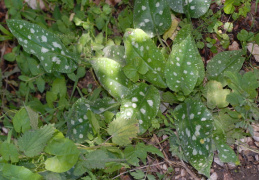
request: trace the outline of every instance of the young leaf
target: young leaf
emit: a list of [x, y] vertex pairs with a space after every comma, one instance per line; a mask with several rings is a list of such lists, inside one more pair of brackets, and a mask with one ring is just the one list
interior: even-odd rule
[[219, 108], [223, 108], [227, 106], [228, 106], [229, 102], [226, 101], [226, 98], [230, 91], [229, 89], [223, 89], [222, 84], [220, 82], [214, 81], [212, 80], [207, 83], [204, 92], [204, 96], [206, 97], [207, 101], [207, 106], [211, 109], [213, 109], [217, 107]]
[[59, 38], [56, 37], [53, 33], [46, 30], [38, 25], [29, 23], [29, 22], [22, 20], [12, 19], [7, 21], [8, 26], [12, 33], [18, 40], [23, 47], [26, 52], [34, 55], [40, 60], [41, 64], [45, 70], [45, 71], [49, 73], [53, 72], [70, 73], [74, 71], [77, 67], [77, 63], [78, 59], [75, 55], [71, 55], [71, 51], [70, 53], [61, 42]]
[[[125, 72], [127, 77], [132, 77], [131, 72], [135, 71], [134, 73], [140, 76], [141, 79], [144, 79], [156, 86], [163, 88], [167, 88], [164, 77], [165, 60], [163, 55], [159, 49], [156, 46], [151, 39], [145, 32], [140, 29], [127, 29], [124, 35], [124, 40], [127, 66], [124, 68], [127, 68]], [[126, 67], [129, 66], [132, 68], [132, 71], [129, 71], [129, 68]]]
[[9, 161], [9, 160], [13, 163], [15, 163], [19, 161], [19, 154], [17, 149], [15, 145], [7, 142], [6, 141], [4, 142], [0, 145], [0, 153], [2, 156], [2, 157], [5, 161]]
[[83, 165], [89, 169], [103, 169], [105, 168], [105, 164], [106, 162], [110, 162], [111, 160], [111, 159], [108, 155], [104, 150], [96, 150], [92, 152], [91, 152], [85, 156], [85, 160], [86, 159], [83, 164], [85, 164]]
[[134, 4], [133, 19], [134, 26], [135, 28], [139, 28], [145, 31], [150, 37], [154, 37], [156, 35], [160, 35], [170, 28], [171, 22], [171, 15], [170, 8], [167, 3], [167, 0], [144, 0], [146, 1], [140, 0], [136, 0]]
[[210, 166], [212, 162], [213, 153], [211, 151], [211, 138], [213, 127], [212, 120], [212, 116], [209, 110], [200, 102], [195, 101], [191, 100], [188, 100], [184, 103], [179, 105], [175, 108], [174, 113], [176, 117], [176, 123], [177, 131], [180, 141], [182, 149], [186, 158], [194, 168], [200, 172], [208, 177], [210, 174]]
[[25, 106], [25, 108], [28, 114], [30, 120], [30, 124], [33, 130], [39, 129], [38, 128], [38, 113], [32, 110], [29, 106]]
[[206, 13], [210, 6], [211, 2], [211, 0], [205, 0], [207, 1], [201, 0], [168, 0], [168, 2], [170, 6], [172, 9], [173, 10], [179, 13], [189, 13], [192, 18], [198, 18]]
[[18, 139], [18, 141], [19, 149], [24, 152], [25, 155], [29, 157], [33, 157], [41, 153], [41, 152], [44, 148], [47, 142], [52, 136], [54, 132], [55, 129], [54, 129], [53, 125], [49, 124], [51, 125], [46, 125], [43, 127], [37, 130], [33, 131], [28, 131], [23, 134], [23, 136]]
[[79, 155], [79, 151], [73, 141], [70, 140], [64, 137], [62, 133], [58, 132], [48, 143], [45, 149], [44, 150], [45, 152], [56, 156], [49, 158], [45, 161], [45, 168], [50, 171], [60, 173], [65, 172], [72, 168], [76, 163], [78, 159]]
[[242, 66], [245, 59], [244, 57], [241, 57], [243, 53], [242, 49], [237, 51], [230, 51], [222, 52], [216, 55], [208, 62], [207, 67], [207, 76], [209, 80], [216, 80], [220, 82], [224, 82], [223, 80], [224, 76], [224, 72], [228, 71], [237, 72], [240, 70]]
[[154, 119], [157, 114], [159, 108], [160, 102], [160, 96], [159, 92], [154, 86], [150, 86], [144, 83], [139, 83], [141, 84], [136, 84], [131, 87], [128, 92], [128, 93], [122, 101], [121, 103], [121, 107], [120, 111], [124, 117], [129, 118], [133, 116], [135, 116], [138, 120], [139, 125], [140, 133], [144, 133], [151, 125], [151, 120]]
[[124, 146], [131, 143], [131, 139], [136, 137], [139, 130], [138, 123], [137, 125], [137, 121], [134, 117], [126, 118], [120, 115], [117, 115], [116, 119], [114, 120], [110, 123], [108, 128], [107, 131], [112, 137], [112, 142], [119, 145], [120, 146]]
[[127, 78], [124, 74], [122, 70], [122, 68], [120, 64], [114, 60], [106, 58], [100, 58], [96, 59], [93, 59], [91, 62], [94, 70], [98, 79], [102, 85], [114, 98], [119, 99], [123, 98], [125, 94], [128, 90], [128, 88], [131, 84]]
[[30, 129], [31, 128], [30, 125], [30, 119], [28, 114], [25, 108], [21, 108], [15, 115], [13, 119], [13, 125], [16, 132], [20, 133], [20, 132], [24, 133]]
[[146, 145], [142, 143], [138, 143], [135, 147], [131, 145], [127, 146], [124, 151], [125, 157], [128, 163], [129, 163], [134, 166], [139, 166], [139, 161], [141, 160], [145, 165], [146, 163], [147, 153], [149, 152], [153, 154], [155, 154], [163, 158], [164, 157], [161, 151], [153, 146], [149, 145]]
[[254, 73], [250, 71], [250, 72], [245, 73], [243, 76], [240, 74], [236, 72], [227, 71], [226, 73], [225, 71], [225, 75], [228, 79], [228, 86], [234, 91], [230, 94], [235, 93], [239, 94], [245, 97], [248, 97], [252, 99], [256, 97], [258, 94], [259, 93], [255, 90], [259, 87], [259, 83], [258, 81], [259, 77]]
[[189, 95], [193, 90], [195, 86], [200, 84], [203, 80], [204, 76], [204, 66], [200, 55], [191, 34], [191, 25], [186, 25], [179, 31], [177, 36], [175, 40], [175, 43], [172, 49], [172, 51], [167, 62], [165, 72], [165, 76], [168, 87], [172, 90], [176, 92], [182, 91], [185, 95]]
[[3, 164], [2, 171], [4, 177], [8, 179], [17, 180], [30, 180], [28, 179], [35, 180], [42, 180], [43, 178], [42, 176], [36, 173], [34, 173], [28, 169], [22, 166], [17, 166], [9, 164]]

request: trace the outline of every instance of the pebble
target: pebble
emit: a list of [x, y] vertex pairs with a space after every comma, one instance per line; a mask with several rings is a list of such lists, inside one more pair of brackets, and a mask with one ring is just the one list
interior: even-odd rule
[[218, 176], [216, 172], [212, 173], [209, 179], [210, 180], [217, 180], [218, 178]]
[[186, 175], [186, 173], [185, 169], [181, 169], [181, 175], [182, 177]]
[[220, 161], [221, 160], [217, 157], [214, 157], [214, 162], [220, 166], [222, 166], [223, 168], [224, 164], [224, 163]]
[[230, 163], [232, 162], [228, 163], [227, 164], [229, 169], [233, 169], [237, 167], [236, 166], [235, 163]]

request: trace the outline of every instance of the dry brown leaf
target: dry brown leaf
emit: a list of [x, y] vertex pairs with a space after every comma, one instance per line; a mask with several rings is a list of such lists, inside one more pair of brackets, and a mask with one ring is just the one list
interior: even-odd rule
[[259, 62], [259, 46], [257, 44], [249, 43], [247, 44], [247, 48], [249, 51], [254, 57], [257, 62]]

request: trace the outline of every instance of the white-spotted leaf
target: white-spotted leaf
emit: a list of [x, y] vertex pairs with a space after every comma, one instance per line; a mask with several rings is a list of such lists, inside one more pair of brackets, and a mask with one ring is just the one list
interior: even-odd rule
[[134, 116], [138, 119], [140, 133], [144, 133], [151, 125], [151, 123], [152, 119], [156, 117], [159, 108], [160, 102], [160, 96], [159, 92], [154, 86], [150, 86], [144, 83], [139, 83], [141, 84], [136, 84], [131, 88], [129, 89], [128, 93], [122, 101], [121, 105], [121, 109], [120, 109], [123, 116], [128, 118]]
[[212, 116], [210, 112], [203, 104], [203, 103], [191, 100], [187, 100], [185, 103], [178, 105], [175, 109], [174, 113], [176, 117], [177, 132], [179, 137], [182, 149], [186, 158], [192, 166], [196, 169], [201, 173], [209, 177], [210, 171], [210, 166], [212, 161], [211, 158], [212, 154], [211, 147], [211, 138], [213, 127], [212, 120]]
[[211, 0], [167, 0], [172, 10], [179, 13], [189, 13], [191, 18], [198, 18], [206, 13], [210, 6], [211, 2]]
[[224, 72], [229, 71], [234, 72], [238, 72], [241, 68], [244, 62], [245, 58], [243, 57], [241, 57], [243, 53], [243, 51], [242, 50], [238, 50], [236, 51], [230, 51], [222, 52], [214, 56], [207, 64], [207, 71], [206, 71], [208, 79], [212, 80], [216, 80], [224, 83]]
[[[151, 39], [145, 32], [140, 29], [127, 29], [124, 35], [124, 41], [126, 53], [126, 61], [127, 65], [125, 66], [132, 68], [132, 72], [128, 67], [125, 72], [127, 77], [131, 78], [132, 76], [133, 75], [129, 74], [133, 72], [140, 76], [141, 79], [144, 79], [156, 86], [163, 88], [167, 88], [164, 77], [165, 59], [163, 55], [159, 49], [156, 46]], [[134, 66], [135, 68], [135, 73], [134, 70]], [[138, 64], [138, 66], [135, 65]]]
[[139, 28], [145, 31], [150, 37], [154, 37], [156, 35], [160, 35], [170, 28], [171, 22], [171, 15], [170, 8], [167, 3], [167, 0], [144, 0], [146, 1], [140, 0], [136, 0], [134, 5], [133, 18], [134, 28]]
[[18, 39], [19, 44], [23, 46], [24, 50], [28, 53], [35, 55], [39, 59], [41, 64], [45, 70], [45, 71], [49, 73], [53, 72], [70, 73], [74, 71], [77, 67], [77, 63], [78, 59], [77, 57], [67, 50], [60, 40], [60, 39], [56, 37], [53, 33], [43, 28], [38, 25], [27, 22], [28, 21], [12, 19], [7, 21], [8, 26], [13, 35]]
[[182, 91], [185, 95], [189, 95], [193, 90], [195, 86], [200, 84], [203, 80], [204, 76], [204, 66], [200, 55], [198, 51], [192, 36], [191, 33], [191, 25], [187, 25], [179, 31], [174, 43], [175, 43], [166, 65], [165, 74], [166, 81], [169, 88], [176, 92]]
[[128, 90], [128, 88], [131, 84], [131, 83], [124, 74], [122, 70], [122, 66], [116, 61], [108, 58], [98, 58], [92, 60], [91, 63], [98, 79], [102, 85], [114, 98], [119, 99], [123, 98], [125, 94]]
[[125, 48], [122, 46], [115, 45], [111, 45], [106, 47], [103, 49], [104, 55], [104, 57], [115, 60], [116, 61], [122, 66], [124, 66], [126, 64], [125, 59]]

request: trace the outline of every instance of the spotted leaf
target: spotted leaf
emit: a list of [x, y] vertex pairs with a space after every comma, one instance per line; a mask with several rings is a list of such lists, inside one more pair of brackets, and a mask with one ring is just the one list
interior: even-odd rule
[[41, 64], [45, 70], [45, 71], [49, 73], [53, 72], [70, 73], [74, 71], [77, 67], [78, 57], [67, 50], [63, 44], [61, 43], [60, 39], [56, 37], [53, 33], [43, 28], [38, 25], [27, 22], [28, 21], [12, 19], [7, 21], [8, 26], [12, 33], [18, 40], [19, 44], [23, 46], [24, 50], [28, 53], [35, 55], [39, 59]]
[[212, 162], [211, 139], [212, 132], [213, 128], [212, 120], [212, 116], [209, 110], [200, 102], [194, 101], [192, 100], [188, 100], [184, 103], [179, 105], [175, 108], [174, 112], [176, 119], [176, 123], [177, 131], [180, 141], [181, 146], [185, 156], [189, 163], [201, 173], [209, 177], [210, 171], [210, 166]]
[[115, 45], [112, 45], [108, 46], [103, 49], [104, 55], [104, 57], [112, 59], [116, 61], [122, 66], [124, 66], [126, 62], [125, 61], [125, 48], [122, 46]]
[[191, 25], [187, 25], [181, 29], [178, 34], [175, 40], [175, 43], [166, 65], [165, 74], [166, 81], [169, 88], [176, 92], [182, 91], [185, 95], [189, 95], [193, 90], [195, 86], [200, 84], [203, 80], [204, 76], [204, 66], [201, 58], [191, 34]]
[[238, 72], [241, 68], [245, 59], [244, 57], [241, 57], [243, 53], [242, 49], [237, 51], [230, 51], [222, 52], [214, 56], [207, 64], [207, 71], [206, 71], [208, 79], [212, 80], [216, 80], [222, 82], [224, 85], [225, 83], [224, 76], [224, 72], [229, 71], [234, 72]]
[[156, 35], [160, 35], [170, 28], [171, 24], [171, 15], [170, 8], [168, 5], [166, 0], [144, 0], [146, 1], [140, 0], [136, 0], [134, 5], [133, 18], [134, 28], [139, 28], [145, 31], [150, 37], [154, 37]]
[[128, 93], [122, 101], [121, 106], [121, 111], [122, 115], [128, 118], [134, 116], [138, 119], [140, 133], [144, 133], [151, 125], [151, 123], [152, 119], [156, 117], [159, 108], [160, 102], [160, 97], [159, 92], [154, 86], [150, 86], [144, 83], [139, 83], [141, 84], [136, 84], [131, 88], [129, 89]]
[[206, 13], [210, 6], [211, 2], [211, 0], [168, 0], [168, 2], [172, 10], [179, 13], [189, 13], [191, 18], [198, 18]]
[[[126, 55], [126, 61], [127, 65], [133, 65], [130, 67], [134, 68], [135, 66], [134, 77], [138, 71], [137, 75], [139, 75], [140, 79], [144, 79], [156, 86], [163, 88], [167, 88], [164, 77], [165, 59], [161, 52], [160, 51], [156, 46], [151, 39], [145, 32], [140, 29], [127, 29], [124, 35], [124, 40]], [[133, 70], [130, 71], [126, 71], [126, 76], [132, 77], [131, 72], [132, 74]], [[138, 61], [137, 63], [134, 61]], [[125, 69], [129, 70], [129, 68]], [[138, 66], [135, 65], [138, 64]]]
[[128, 90], [128, 88], [131, 84], [127, 78], [124, 74], [122, 70], [122, 66], [116, 61], [108, 58], [98, 58], [92, 60], [91, 63], [98, 79], [102, 85], [114, 98], [119, 99], [123, 98], [125, 94]]
[[[221, 161], [224, 162], [228, 163], [231, 162], [237, 164], [237, 165], [240, 164], [239, 160], [237, 156], [231, 147], [227, 144], [226, 143], [227, 141], [226, 136], [224, 130], [225, 127], [221, 127], [224, 126], [224, 125], [220, 123], [221, 122], [217, 120], [217, 117], [214, 122], [214, 126], [213, 137], [212, 135], [214, 143], [218, 152], [218, 155]], [[226, 120], [225, 118], [224, 120]], [[228, 117], [229, 119], [229, 116]]]
[[76, 142], [80, 143], [94, 136], [93, 126], [94, 128], [95, 126], [94, 121], [91, 121], [91, 115], [89, 118], [89, 111], [91, 111], [97, 114], [100, 114], [108, 110], [114, 110], [114, 108], [118, 108], [118, 104], [114, 101], [114, 99], [106, 97], [107, 98], [100, 99], [94, 100], [96, 101], [91, 101], [84, 98], [81, 98], [77, 100], [69, 111], [69, 117], [67, 120], [68, 131], [67, 134], [69, 138]]

